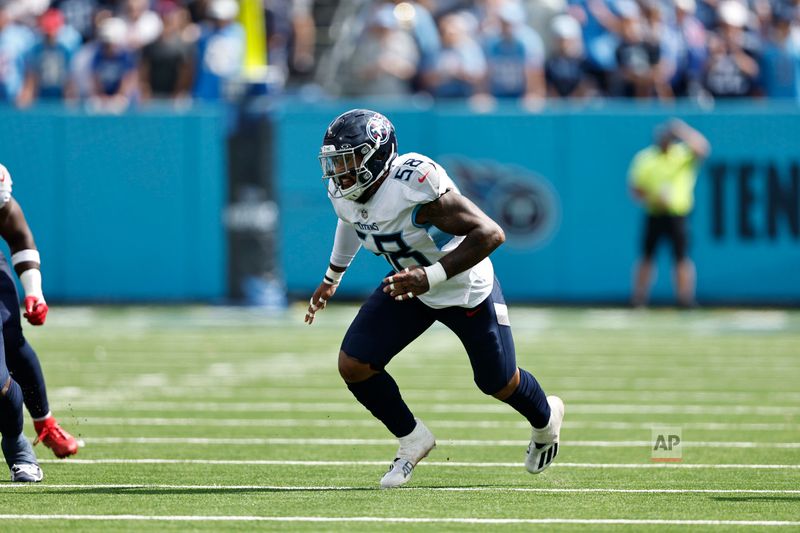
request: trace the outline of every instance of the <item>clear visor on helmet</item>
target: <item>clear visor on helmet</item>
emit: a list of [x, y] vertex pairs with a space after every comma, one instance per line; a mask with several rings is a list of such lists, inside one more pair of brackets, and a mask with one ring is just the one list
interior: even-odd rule
[[370, 182], [369, 176], [363, 176], [369, 172], [364, 165], [365, 160], [373, 152], [367, 144], [358, 147], [336, 150], [331, 146], [323, 146], [319, 158], [324, 180], [330, 179], [333, 183], [337, 192], [336, 196], [342, 196], [346, 197], [350, 194], [354, 194]]
[[323, 179], [332, 179], [337, 186], [343, 186], [342, 181], [356, 180], [357, 176], [358, 165], [356, 161], [356, 156], [353, 149], [347, 149], [333, 152], [321, 153], [319, 158], [323, 174]]

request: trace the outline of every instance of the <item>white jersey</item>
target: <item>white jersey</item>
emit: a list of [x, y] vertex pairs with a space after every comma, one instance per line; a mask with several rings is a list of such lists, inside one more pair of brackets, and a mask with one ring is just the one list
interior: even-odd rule
[[10, 174], [6, 168], [6, 167], [0, 164], [0, 207], [4, 206], [10, 201], [12, 192], [12, 180]]
[[[459, 191], [444, 169], [429, 158], [417, 153], [400, 154], [394, 160], [388, 175], [376, 192], [367, 202], [361, 203], [341, 198], [331, 198], [335, 212], [340, 219], [355, 230], [363, 246], [374, 253], [384, 255], [396, 272], [414, 265], [428, 266], [435, 263], [454, 249], [463, 241], [464, 237], [448, 234], [429, 224], [417, 224], [416, 215], [420, 207], [437, 199], [448, 190]], [[421, 301], [432, 308], [441, 308], [454, 306], [476, 307], [493, 291], [494, 273], [491, 260], [487, 257], [471, 268], [441, 283], [431, 290], [418, 296]]]

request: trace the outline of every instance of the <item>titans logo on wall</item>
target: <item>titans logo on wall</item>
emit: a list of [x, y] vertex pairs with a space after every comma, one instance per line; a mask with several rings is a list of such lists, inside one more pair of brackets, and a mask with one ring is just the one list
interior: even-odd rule
[[388, 120], [382, 115], [376, 113], [376, 114], [371, 117], [366, 126], [367, 134], [373, 142], [383, 145], [389, 140], [390, 132]]
[[544, 245], [556, 232], [560, 223], [561, 211], [559, 198], [552, 184], [543, 177], [527, 169], [514, 165], [503, 164], [495, 161], [478, 161], [459, 156], [446, 156], [440, 158], [448, 173], [458, 185], [462, 193], [474, 201], [492, 218], [500, 224], [506, 233], [507, 245], [524, 248], [535, 248]]

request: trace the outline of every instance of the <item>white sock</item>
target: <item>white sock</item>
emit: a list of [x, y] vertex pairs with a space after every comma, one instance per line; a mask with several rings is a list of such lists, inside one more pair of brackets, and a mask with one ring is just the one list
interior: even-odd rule
[[52, 417], [52, 415], [51, 411], [47, 411], [49, 412], [44, 416], [39, 418], [33, 418], [34, 423], [35, 422], [39, 422], [47, 420], [47, 419]]

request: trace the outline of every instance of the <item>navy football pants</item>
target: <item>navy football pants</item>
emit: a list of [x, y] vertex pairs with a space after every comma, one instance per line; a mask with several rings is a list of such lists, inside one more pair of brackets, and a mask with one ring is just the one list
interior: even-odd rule
[[504, 308], [505, 302], [499, 282], [495, 278], [492, 292], [483, 302], [474, 308], [452, 307], [437, 310], [429, 307], [416, 298], [404, 301], [397, 301], [383, 291], [384, 284], [378, 287], [365, 302], [345, 335], [341, 348], [347, 354], [379, 370], [383, 369], [393, 357], [430, 327], [436, 321], [443, 323], [457, 335], [466, 349], [473, 371], [473, 379], [481, 391], [487, 394], [493, 394], [501, 390], [512, 378], [516, 370], [515, 349], [510, 327], [498, 323], [496, 305]]
[[37, 355], [25, 338], [22, 331], [19, 299], [13, 275], [5, 258], [0, 255], [0, 317], [2, 324], [3, 349], [5, 361], [5, 365], [15, 380], [22, 388], [25, 403], [32, 417], [41, 418], [49, 412], [49, 407], [43, 373]]

